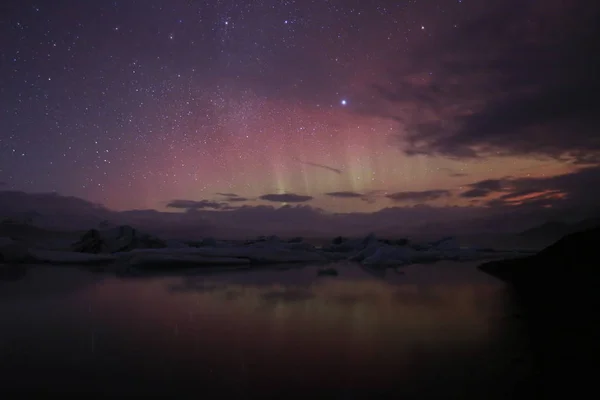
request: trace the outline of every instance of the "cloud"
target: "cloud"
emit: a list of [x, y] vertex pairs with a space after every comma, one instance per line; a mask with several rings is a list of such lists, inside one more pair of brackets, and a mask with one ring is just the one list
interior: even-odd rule
[[407, 154], [434, 154], [462, 158], [496, 155], [529, 155], [590, 163], [600, 163], [600, 137], [597, 133], [600, 117], [600, 56], [600, 3], [580, 1], [567, 2], [561, 1], [508, 0], [489, 7], [479, 16], [437, 33], [429, 45], [421, 46], [410, 58], [413, 66], [403, 66], [394, 71], [396, 77], [391, 85], [376, 85], [373, 90], [388, 107], [377, 107], [388, 117], [398, 121], [402, 131], [399, 135], [399, 142]]
[[[33, 220], [36, 225], [56, 229], [86, 229], [98, 227], [100, 222], [108, 220], [112, 225], [127, 224], [166, 238], [196, 238], [210, 236], [229, 238], [245, 238], [251, 236], [271, 234], [312, 237], [347, 235], [362, 235], [372, 231], [385, 236], [401, 236], [428, 233], [437, 235], [482, 232], [518, 232], [550, 220], [575, 219], [598, 215], [600, 198], [600, 166], [582, 168], [566, 174], [548, 177], [508, 177], [478, 181], [466, 186], [460, 195], [474, 201], [471, 205], [463, 207], [437, 206], [418, 204], [448, 196], [452, 193], [446, 190], [435, 190], [386, 194], [380, 191], [359, 194], [386, 197], [400, 205], [405, 200], [408, 205], [389, 207], [373, 213], [330, 213], [305, 204], [293, 204], [280, 207], [269, 205], [232, 207], [225, 202], [174, 200], [169, 203], [186, 212], [164, 212], [152, 210], [113, 211], [101, 205], [78, 198], [50, 193], [30, 193], [14, 191], [0, 191], [0, 218], [17, 216]], [[308, 201], [312, 197], [289, 193], [265, 196], [275, 202]], [[340, 198], [359, 198], [349, 192], [329, 192]], [[480, 191], [479, 196], [464, 194], [475, 190]]]
[[301, 195], [290, 193], [286, 193], [282, 194], [266, 194], [259, 197], [259, 199], [272, 202], [289, 203], [300, 203], [309, 201], [314, 198], [311, 196]]
[[460, 194], [461, 197], [468, 198], [473, 198], [484, 197], [488, 195], [493, 192], [502, 191], [504, 185], [501, 180], [492, 179], [488, 179], [471, 184], [468, 185], [471, 189], [464, 192]]
[[483, 180], [473, 184], [469, 185], [475, 189], [485, 190], [492, 191], [497, 191], [502, 190], [503, 184], [501, 180], [493, 179], [486, 179], [488, 180]]
[[529, 206], [544, 207], [552, 207], [556, 206], [557, 202], [566, 198], [567, 194], [559, 190], [547, 190], [541, 191], [526, 190], [522, 191], [518, 191], [511, 193], [504, 194], [497, 199], [491, 200], [486, 204], [489, 206], [512, 206], [525, 204]]
[[521, 205], [543, 207], [571, 207], [593, 209], [600, 203], [600, 191], [593, 189], [600, 186], [600, 167], [588, 167], [579, 169], [573, 172], [561, 175], [548, 177], [531, 177], [517, 178], [509, 177], [502, 179], [481, 181], [468, 185], [469, 189], [459, 195], [460, 197], [478, 199], [488, 206], [499, 207]]
[[338, 174], [342, 174], [342, 170], [326, 165], [312, 162], [304, 161], [301, 160], [296, 158], [292, 158], [296, 161], [302, 164], [319, 168], [334, 172]]
[[326, 196], [337, 198], [346, 199], [360, 199], [360, 200], [370, 204], [373, 204], [386, 193], [382, 190], [374, 190], [363, 193], [356, 192], [350, 191], [345, 191], [333, 192], [325, 193]]
[[71, 229], [78, 229], [98, 223], [111, 215], [111, 211], [103, 206], [77, 197], [60, 195], [56, 193], [28, 193], [20, 191], [6, 191], [0, 191], [0, 218], [9, 217], [23, 218], [25, 220], [38, 218], [40, 215], [44, 215], [49, 225], [54, 226], [59, 226]]
[[485, 197], [491, 193], [491, 191], [490, 190], [482, 189], [475, 188], [462, 193], [461, 194], [460, 196], [466, 198], [476, 198]]
[[364, 196], [363, 194], [355, 192], [347, 191], [341, 191], [339, 192], [332, 192], [326, 193], [324, 194], [331, 197], [342, 198], [363, 198]]
[[72, 196], [66, 196], [60, 195], [54, 192], [46, 193], [31, 193], [7, 190], [8, 191], [0, 191], [0, 212], [12, 213], [36, 210], [45, 213], [59, 212], [71, 210], [75, 213], [101, 214], [109, 211], [103, 205]]
[[234, 193], [217, 193], [217, 195], [224, 197], [228, 200], [225, 201], [230, 202], [244, 202], [249, 200], [248, 198], [242, 197]]
[[217, 202], [206, 200], [201, 200], [197, 201], [193, 200], [188, 200], [179, 199], [175, 200], [172, 200], [165, 205], [170, 208], [185, 209], [222, 209], [227, 206], [227, 203], [221, 202]]
[[[342, 234], [352, 236], [364, 235], [370, 232], [389, 237], [399, 237], [423, 234], [441, 235], [479, 232], [518, 232], [552, 219], [573, 216], [573, 212], [559, 207], [546, 208], [532, 205], [534, 201], [523, 202], [515, 201], [518, 195], [528, 195], [517, 190], [523, 185], [535, 185], [524, 189], [538, 190], [547, 193], [536, 200], [540, 203], [551, 201], [556, 205], [575, 205], [577, 211], [586, 209], [581, 205], [598, 206], [598, 195], [588, 196], [587, 203], [581, 202], [586, 195], [585, 190], [577, 191], [581, 184], [600, 184], [600, 171], [585, 170], [579, 173], [547, 180], [537, 179], [531, 182], [509, 179], [515, 190], [496, 193], [496, 200], [505, 195], [495, 206], [484, 202], [468, 207], [434, 207], [426, 205], [388, 207], [374, 213], [331, 213], [306, 205], [289, 205], [278, 207], [269, 205], [216, 209], [189, 208], [184, 212], [164, 212], [153, 210], [114, 211], [81, 199], [53, 194], [43, 194], [0, 191], [0, 201], [1, 217], [25, 216], [33, 220], [35, 225], [55, 229], [75, 229], [80, 230], [98, 227], [101, 222], [108, 221], [113, 225], [127, 224], [165, 238], [192, 239], [210, 236], [221, 238], [237, 238], [242, 239], [254, 236], [274, 234], [285, 236], [324, 237], [334, 237]], [[560, 190], [568, 195], [562, 200], [543, 198], [554, 190]]]
[[409, 191], [392, 193], [385, 196], [395, 202], [422, 202], [436, 200], [450, 195], [450, 192], [446, 190], [429, 190], [425, 191]]

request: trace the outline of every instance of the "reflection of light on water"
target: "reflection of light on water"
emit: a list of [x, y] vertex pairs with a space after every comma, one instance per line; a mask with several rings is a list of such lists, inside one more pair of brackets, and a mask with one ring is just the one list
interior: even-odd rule
[[[129, 318], [143, 318], [142, 326], [153, 322], [171, 326], [171, 338], [175, 324], [179, 340], [186, 340], [185, 331], [201, 331], [206, 335], [206, 324], [211, 324], [211, 329], [217, 331], [222, 328], [229, 332], [233, 330], [262, 332], [256, 340], [262, 340], [266, 336], [279, 343], [291, 343], [300, 339], [302, 335], [319, 338], [327, 343], [340, 342], [340, 337], [356, 345], [378, 341], [382, 347], [393, 343], [400, 349], [400, 344], [420, 343], [438, 347], [453, 343], [459, 344], [484, 340], [490, 331], [490, 320], [496, 288], [486, 285], [390, 285], [380, 280], [325, 280], [306, 286], [265, 285], [259, 286], [219, 283], [204, 281], [199, 282], [170, 280], [167, 284], [168, 290], [163, 289], [166, 281], [139, 282], [133, 281], [120, 283], [121, 287], [100, 287], [111, 292], [111, 297], [127, 296], [119, 302], [129, 304], [135, 311]], [[213, 338], [217, 341], [224, 340], [225, 336]]]
[[[446, 379], [446, 388], [453, 379], [467, 379], [494, 362], [481, 363], [477, 352], [493, 343], [499, 334], [497, 301], [501, 298], [501, 287], [487, 283], [417, 284], [403, 276], [403, 284], [393, 285], [381, 279], [348, 279], [344, 272], [339, 278], [317, 279], [315, 269], [303, 285], [272, 284], [250, 272], [242, 279], [238, 276], [134, 279], [123, 280], [110, 278], [52, 302], [42, 298], [38, 303], [22, 297], [19, 314], [2, 314], [9, 321], [0, 332], [0, 337], [16, 338], [29, 350], [24, 359], [38, 352], [42, 354], [37, 361], [52, 360], [52, 365], [73, 368], [64, 354], [72, 354], [84, 366], [97, 368], [98, 380], [107, 379], [103, 371], [117, 371], [116, 375], [126, 377], [136, 374], [147, 382], [150, 375], [157, 380], [180, 379], [197, 383], [199, 378], [224, 379], [230, 387], [252, 387], [280, 382], [284, 385], [302, 383], [302, 387], [352, 387], [386, 385], [417, 385], [431, 378], [441, 387], [440, 379]], [[298, 270], [272, 272], [274, 276], [297, 276]], [[256, 282], [252, 284], [230, 283], [236, 280]]]
[[429, 286], [425, 289], [415, 285], [393, 286], [376, 281], [332, 281], [304, 287], [226, 285], [216, 286], [206, 283], [196, 286], [175, 287], [177, 293], [194, 301], [200, 307], [212, 308], [226, 303], [228, 308], [235, 311], [238, 315], [247, 315], [255, 318], [282, 319], [311, 321], [318, 324], [331, 324], [335, 322], [351, 322], [356, 326], [362, 326], [369, 330], [378, 324], [387, 324], [389, 329], [399, 325], [405, 328], [406, 322], [423, 327], [445, 324], [450, 328], [472, 330], [477, 322], [481, 322], [481, 309], [478, 304], [487, 291], [488, 297], [493, 294], [487, 287], [459, 286]]

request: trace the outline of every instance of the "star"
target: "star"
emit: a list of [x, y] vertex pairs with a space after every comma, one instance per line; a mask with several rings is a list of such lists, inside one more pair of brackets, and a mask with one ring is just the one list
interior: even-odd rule
[[[33, 193], [54, 190], [61, 194], [83, 198], [115, 210], [140, 209], [180, 210], [168, 206], [170, 199], [213, 200], [213, 192], [240, 194], [227, 204], [208, 202], [221, 210], [268, 205], [259, 196], [276, 192], [315, 197], [304, 204], [335, 212], [374, 212], [389, 205], [386, 196], [375, 202], [361, 201], [360, 195], [384, 189], [391, 193], [445, 187], [454, 191], [454, 182], [464, 184], [508, 174], [521, 177], [521, 161], [489, 162], [504, 169], [493, 174], [481, 165], [464, 174], [427, 173], [458, 161], [435, 155], [440, 147], [447, 156], [461, 150], [445, 139], [446, 125], [457, 144], [478, 147], [479, 139], [462, 126], [464, 121], [477, 121], [472, 104], [504, 104], [504, 88], [494, 86], [507, 79], [518, 93], [529, 91], [529, 80], [542, 87], [541, 75], [515, 70], [528, 63], [494, 63], [493, 68], [479, 59], [506, 55], [507, 59], [536, 43], [512, 43], [512, 36], [488, 31], [498, 25], [517, 26], [514, 32], [528, 32], [535, 18], [547, 14], [540, 2], [530, 6], [534, 11], [495, 14], [506, 7], [488, 0], [484, 7], [462, 0], [432, 2], [428, 8], [420, 1], [378, 1], [368, 6], [359, 1], [269, 1], [231, 0], [166, 2], [147, 0], [139, 10], [115, 0], [106, 2], [74, 2], [67, 15], [59, 15], [49, 2], [14, 2], [0, 24], [0, 76], [11, 83], [0, 90], [2, 129], [0, 136], [0, 197], [6, 187]], [[547, 74], [568, 83], [572, 79], [561, 72], [590, 73], [598, 60], [573, 53], [573, 69], [566, 55]], [[470, 206], [473, 199], [454, 193], [439, 204]], [[420, 153], [422, 140], [428, 162], [407, 155], [404, 146]], [[587, 95], [589, 88], [578, 75], [574, 84]], [[588, 24], [575, 25], [573, 34], [584, 35]], [[538, 69], [549, 63], [533, 58], [529, 61]], [[515, 145], [498, 155], [494, 139], [494, 155], [508, 157]], [[572, 142], [561, 138], [545, 149]], [[306, 161], [301, 174], [295, 156]], [[591, 75], [591, 89], [597, 87], [596, 77]], [[551, 10], [569, 12], [570, 6]], [[571, 21], [559, 24], [569, 30]], [[553, 58], [543, 50], [540, 57]], [[480, 46], [484, 37], [490, 46]], [[480, 92], [481, 85], [493, 87]], [[432, 188], [420, 187], [430, 181]]]

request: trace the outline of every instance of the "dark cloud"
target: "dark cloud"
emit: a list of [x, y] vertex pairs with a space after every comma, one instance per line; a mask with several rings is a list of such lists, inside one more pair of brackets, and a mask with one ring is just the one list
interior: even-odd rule
[[[479, 190], [486, 196], [469, 196], [474, 203], [465, 207], [434, 207], [426, 205], [391, 207], [372, 213], [329, 213], [307, 205], [289, 205], [281, 207], [268, 205], [234, 207], [222, 202], [179, 200], [171, 204], [184, 208], [187, 212], [164, 212], [153, 210], [114, 211], [82, 199], [50, 193], [29, 193], [14, 191], [0, 191], [0, 217], [16, 217], [31, 220], [38, 226], [60, 229], [87, 229], [99, 226], [102, 221], [109, 221], [112, 225], [127, 224], [163, 237], [190, 238], [209, 236], [242, 238], [255, 235], [274, 234], [312, 237], [344, 235], [361, 235], [372, 231], [385, 235], [412, 235], [420, 233], [449, 234], [480, 232], [520, 231], [550, 220], [567, 218], [576, 219], [598, 215], [600, 200], [600, 166], [583, 168], [560, 176], [492, 179], [475, 182], [467, 186], [465, 192]], [[362, 194], [416, 203], [421, 203], [450, 195], [445, 189], [419, 192], [404, 192], [388, 194], [379, 191]], [[308, 201], [311, 197], [289, 193], [263, 196], [276, 202]], [[340, 196], [354, 197], [348, 193]]]
[[88, 227], [108, 218], [112, 212], [103, 206], [77, 197], [60, 195], [56, 193], [28, 193], [20, 191], [0, 191], [0, 219], [7, 217], [15, 217], [18, 219], [26, 220], [35, 219], [41, 215], [43, 215], [48, 226], [59, 226], [68, 229], [80, 229]]
[[[469, 189], [459, 196], [467, 198], [481, 198], [487, 206], [498, 207], [506, 206], [525, 205], [532, 207], [569, 207], [591, 209], [600, 203], [600, 190], [596, 189], [600, 186], [600, 167], [590, 167], [577, 170], [573, 172], [557, 176], [543, 177], [508, 178], [497, 180], [485, 180], [468, 185]], [[485, 199], [488, 195], [492, 199]]]
[[332, 197], [346, 199], [360, 199], [360, 200], [370, 204], [374, 204], [385, 192], [380, 190], [376, 190], [363, 193], [348, 191], [333, 192], [325, 193], [325, 195]]
[[503, 184], [501, 180], [493, 179], [488, 179], [469, 185], [472, 187], [476, 189], [486, 190], [491, 191], [497, 191], [502, 190]]
[[71, 210], [75, 213], [102, 214], [109, 211], [104, 206], [73, 196], [64, 196], [54, 192], [48, 193], [28, 193], [20, 191], [0, 191], [0, 212], [4, 212], [9, 213], [35, 210], [44, 213], [61, 212], [65, 210]]
[[472, 188], [460, 194], [461, 197], [468, 198], [473, 198], [484, 197], [488, 195], [493, 192], [502, 191], [504, 186], [503, 182], [501, 180], [489, 179], [470, 184], [469, 183], [468, 187]]
[[446, 190], [429, 190], [425, 191], [410, 191], [392, 193], [385, 196], [396, 202], [420, 202], [436, 200], [450, 195], [450, 192]]
[[430, 46], [423, 46], [413, 55], [414, 69], [406, 67], [395, 72], [399, 78], [390, 86], [375, 86], [380, 98], [393, 105], [390, 115], [404, 126], [401, 139], [407, 154], [439, 154], [458, 158], [494, 155], [531, 155], [573, 160], [584, 163], [600, 162], [600, 135], [596, 134], [600, 121], [600, 51], [600, 3], [580, 0], [561, 1], [508, 0], [489, 7], [477, 18], [472, 18], [435, 36]]
[[587, 205], [597, 207], [599, 197], [597, 192], [576, 191], [587, 183], [589, 188], [600, 187], [600, 168], [559, 177], [529, 181], [509, 180], [516, 189], [496, 194], [511, 200], [510, 204], [499, 201], [495, 207], [481, 203], [465, 207], [435, 207], [424, 205], [385, 208], [374, 213], [331, 213], [306, 205], [290, 205], [279, 207], [267, 205], [217, 209], [188, 209], [184, 212], [164, 212], [152, 210], [113, 211], [81, 199], [51, 194], [37, 194], [0, 191], [0, 209], [3, 217], [24, 216], [38, 226], [56, 229], [87, 229], [98, 227], [101, 222], [108, 221], [113, 225], [126, 224], [166, 238], [186, 239], [210, 236], [224, 238], [246, 238], [251, 236], [272, 234], [311, 237], [333, 237], [341, 234], [353, 236], [364, 235], [371, 232], [390, 237], [411, 236], [421, 234], [441, 235], [479, 232], [518, 232], [552, 219], [575, 215], [571, 210], [564, 211], [558, 207], [543, 208], [531, 204], [559, 204], [556, 199], [548, 199], [542, 196], [528, 202], [514, 201], [521, 186], [550, 194], [553, 187], [569, 194], [561, 203], [576, 205], [576, 215], [583, 217], [590, 216], [591, 212], [577, 214], [580, 210], [584, 210], [582, 199], [587, 197]]
[[339, 192], [333, 192], [325, 193], [327, 196], [339, 198], [363, 198], [364, 196], [363, 194], [355, 192], [347, 191], [343, 191]]
[[491, 193], [491, 190], [481, 189], [474, 188], [476, 189], [471, 189], [465, 192], [461, 193], [460, 197], [469, 198], [474, 198], [485, 197]]
[[234, 193], [217, 193], [217, 195], [224, 197], [228, 200], [225, 201], [230, 202], [244, 202], [249, 200], [248, 198], [242, 197]]
[[286, 193], [282, 194], [266, 194], [259, 197], [259, 199], [272, 202], [289, 203], [300, 203], [309, 201], [314, 198], [311, 196], [301, 195], [290, 193]]
[[378, 199], [384, 197], [386, 192], [383, 190], [374, 190], [366, 192], [362, 195], [364, 196], [360, 199], [370, 204], [374, 204]]
[[166, 206], [170, 208], [185, 209], [222, 209], [227, 206], [227, 203], [204, 200], [194, 201], [196, 200], [188, 200], [176, 199], [168, 202]]

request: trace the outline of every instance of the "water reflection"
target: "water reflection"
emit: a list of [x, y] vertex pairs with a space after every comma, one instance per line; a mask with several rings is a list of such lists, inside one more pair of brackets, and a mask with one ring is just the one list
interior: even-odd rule
[[[502, 312], [495, 296], [499, 288], [488, 285], [473, 286], [468, 284], [448, 286], [441, 284], [425, 286], [410, 284], [394, 286], [378, 280], [335, 280], [331, 279], [304, 286], [263, 285], [256, 286], [187, 280], [184, 284], [171, 285], [169, 289], [184, 296], [182, 300], [198, 315], [217, 309], [234, 314], [230, 316], [234, 321], [251, 320], [257, 324], [278, 325], [277, 335], [294, 338], [298, 331], [310, 330], [310, 334], [333, 341], [340, 337], [353, 338], [353, 345], [363, 345], [369, 340], [404, 342], [417, 342], [430, 341], [430, 346], [445, 346], [449, 343], [472, 343], [481, 341], [489, 331], [494, 329], [494, 317]], [[381, 348], [383, 352], [402, 352], [407, 349], [400, 346], [396, 348]]]
[[27, 267], [20, 265], [14, 265], [0, 264], [0, 281], [14, 281], [22, 279], [27, 273]]
[[[10, 357], [11, 369], [2, 372], [12, 384], [32, 388], [31, 374], [46, 366], [37, 386], [65, 387], [65, 379], [49, 379], [58, 375], [83, 378], [88, 389], [119, 392], [125, 390], [144, 394], [185, 390], [200, 385], [236, 395], [272, 393], [293, 387], [296, 394], [318, 389], [320, 394], [372, 393], [410, 396], [434, 391], [447, 397], [483, 396], [490, 398], [506, 393], [507, 385], [501, 390], [497, 383], [511, 375], [509, 362], [515, 347], [506, 330], [505, 288], [476, 274], [468, 278], [467, 265], [455, 274], [464, 278], [444, 283], [431, 278], [435, 271], [407, 271], [406, 276], [395, 274], [385, 279], [374, 277], [355, 266], [339, 266], [340, 277], [316, 277], [316, 268], [256, 271], [181, 277], [160, 277], [141, 279], [93, 278], [86, 276], [78, 290], [66, 290], [41, 298], [32, 293], [39, 271], [33, 271], [20, 282], [19, 296], [0, 297], [1, 325], [11, 327], [0, 332], [0, 358]], [[43, 276], [51, 284], [47, 270]], [[455, 268], [443, 265], [429, 268]]]

